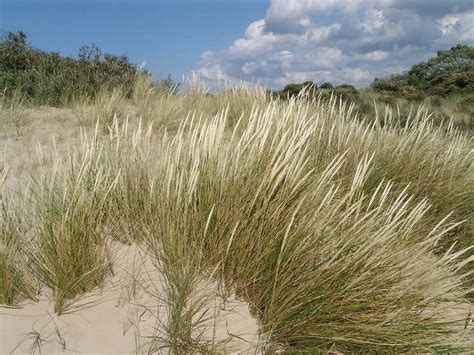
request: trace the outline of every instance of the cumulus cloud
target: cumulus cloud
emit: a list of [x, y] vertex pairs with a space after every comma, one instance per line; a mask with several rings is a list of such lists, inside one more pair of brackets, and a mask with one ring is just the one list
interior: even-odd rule
[[227, 48], [217, 51], [207, 51], [202, 54], [196, 73], [208, 80], [237, 80], [258, 81], [269, 87], [278, 88], [290, 82], [313, 80], [317, 82], [330, 81], [336, 84], [350, 83], [360, 87], [368, 85], [376, 77], [382, 77], [408, 68], [413, 64], [434, 55], [436, 51], [459, 43], [474, 44], [474, 9], [471, 1], [453, 0], [272, 0], [265, 17], [249, 24], [243, 37], [237, 39]]

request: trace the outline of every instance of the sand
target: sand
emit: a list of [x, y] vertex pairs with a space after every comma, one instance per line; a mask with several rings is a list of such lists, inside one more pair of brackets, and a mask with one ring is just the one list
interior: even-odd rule
[[[166, 324], [166, 307], [159, 304], [158, 295], [163, 292], [162, 275], [146, 256], [135, 246], [120, 245], [116, 242], [113, 248], [116, 261], [114, 267], [116, 273], [111, 277], [103, 288], [82, 296], [72, 302], [64, 313], [59, 316], [54, 313], [49, 290], [42, 291], [39, 302], [25, 302], [19, 309], [0, 307], [0, 354], [38, 353], [47, 354], [70, 353], [95, 354], [119, 354], [146, 353], [151, 343], [147, 337], [160, 332], [160, 320]], [[202, 341], [213, 341], [220, 346], [218, 351], [228, 353], [250, 353], [258, 351], [258, 323], [250, 314], [246, 303], [231, 296], [226, 301], [214, 293], [205, 307], [206, 316], [211, 315], [211, 319], [207, 321], [202, 336]], [[210, 282], [204, 282], [196, 292], [204, 291], [213, 293], [216, 289]], [[131, 278], [139, 279], [137, 288], [132, 287]]]

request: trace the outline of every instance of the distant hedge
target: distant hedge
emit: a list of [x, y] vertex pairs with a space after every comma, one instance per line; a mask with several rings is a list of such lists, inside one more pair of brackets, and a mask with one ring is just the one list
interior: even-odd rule
[[7, 97], [19, 90], [31, 104], [60, 105], [80, 94], [93, 98], [101, 89], [110, 89], [116, 87], [122, 87], [126, 95], [130, 95], [139, 69], [135, 64], [131, 63], [126, 55], [118, 56], [102, 52], [94, 44], [83, 47], [79, 49], [77, 58], [66, 57], [54, 52], [46, 52], [35, 48], [28, 43], [26, 33], [20, 31], [7, 33], [0, 41], [0, 91]]
[[303, 90], [306, 94], [314, 97], [319, 95], [326, 97], [333, 95], [354, 101], [358, 98], [359, 93], [357, 89], [353, 86], [348, 84], [342, 84], [335, 87], [330, 83], [328, 82], [323, 83], [319, 88], [315, 82], [311, 81], [306, 81], [302, 83], [292, 83], [287, 85], [280, 91], [269, 91], [268, 94], [275, 98], [285, 99], [298, 96]]

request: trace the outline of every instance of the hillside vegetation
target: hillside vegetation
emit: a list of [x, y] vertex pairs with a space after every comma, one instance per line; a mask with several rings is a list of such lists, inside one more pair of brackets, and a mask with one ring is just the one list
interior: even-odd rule
[[19, 94], [28, 102], [38, 105], [49, 105], [58, 106], [69, 102], [77, 97], [86, 97], [93, 98], [102, 90], [111, 91], [116, 88], [121, 88], [128, 97], [131, 93], [134, 81], [139, 71], [138, 67], [130, 62], [126, 55], [118, 56], [101, 52], [99, 48], [93, 44], [79, 49], [77, 58], [61, 56], [57, 53], [46, 52], [35, 48], [28, 42], [26, 33], [19, 31], [8, 33], [0, 42], [0, 88], [5, 96], [9, 98]]
[[[203, 280], [219, 285], [215, 293], [223, 297], [234, 294], [246, 303], [259, 325], [259, 350], [264, 353], [285, 352], [473, 352], [472, 285], [474, 230], [474, 143], [471, 136], [443, 120], [437, 122], [426, 108], [415, 106], [408, 112], [397, 110], [396, 106], [358, 112], [352, 97], [368, 95], [349, 86], [316, 88], [312, 83], [286, 88], [286, 95], [268, 93], [258, 86], [242, 85], [211, 95], [195, 77], [190, 79], [183, 92], [166, 89], [150, 81], [150, 76], [133, 74], [133, 84], [127, 89], [119, 85], [92, 101], [73, 102], [58, 112], [79, 126], [71, 128], [77, 140], [62, 139], [50, 152], [40, 152], [42, 170], [36, 163], [20, 168], [8, 154], [0, 168], [2, 216], [0, 220], [0, 303], [17, 306], [27, 299], [36, 300], [39, 294], [50, 294], [57, 314], [67, 313], [83, 294], [103, 286], [114, 272], [111, 241], [137, 245], [163, 275], [164, 294], [158, 295], [156, 304], [143, 312], [165, 307], [167, 319], [157, 321], [154, 335], [147, 338], [147, 353], [166, 351], [173, 353], [220, 353], [223, 345], [202, 337], [201, 327], [211, 327], [206, 302], [195, 293]], [[29, 98], [24, 101], [4, 97], [0, 110], [6, 132], [19, 138], [15, 144], [30, 144], [28, 126], [41, 110], [30, 105], [36, 98], [22, 91]], [[24, 188], [15, 190], [12, 183], [26, 172]], [[16, 125], [18, 116], [26, 120], [20, 131]], [[64, 117], [51, 125], [64, 125]]]
[[474, 93], [474, 47], [465, 45], [458, 45], [448, 50], [438, 51], [437, 56], [427, 61], [416, 64], [408, 71], [401, 74], [393, 75], [385, 79], [375, 79], [372, 85], [373, 89], [380, 92], [389, 92], [401, 96], [424, 96], [428, 93], [429, 95], [446, 97], [453, 94]]
[[327, 97], [333, 94], [344, 98], [354, 103], [357, 111], [369, 118], [376, 109], [383, 110], [385, 105], [400, 112], [400, 117], [407, 117], [412, 110], [421, 105], [425, 106], [434, 115], [434, 119], [437, 123], [452, 120], [459, 129], [474, 133], [474, 47], [465, 45], [458, 45], [448, 50], [438, 51], [437, 56], [425, 62], [418, 63], [406, 72], [380, 79], [376, 78], [369, 89], [356, 90], [353, 86], [345, 84], [334, 86], [330, 83], [324, 83], [318, 86], [315, 82], [309, 81], [299, 84], [288, 84], [280, 91], [270, 93], [274, 97], [286, 98], [295, 96], [305, 88], [309, 89], [313, 95]]

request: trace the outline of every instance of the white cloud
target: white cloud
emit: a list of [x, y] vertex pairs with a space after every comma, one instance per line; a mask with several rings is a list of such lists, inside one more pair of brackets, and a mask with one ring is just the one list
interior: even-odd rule
[[316, 1], [312, 0], [273, 0], [267, 13], [267, 17], [271, 18], [273, 17], [280, 18], [287, 17], [285, 18], [299, 17], [305, 15], [312, 15], [320, 13], [326, 14], [337, 9], [342, 9], [346, 11], [355, 11], [363, 1], [361, 0], [320, 0]]
[[371, 61], [381, 61], [386, 59], [389, 57], [390, 53], [386, 51], [380, 50], [374, 50], [376, 51], [369, 52], [364, 54], [364, 58]]
[[466, 12], [459, 14], [451, 14], [444, 16], [437, 21], [439, 27], [442, 33], [444, 38], [450, 38], [459, 36], [459, 40], [464, 41], [471, 41], [474, 37], [474, 10]]
[[223, 81], [232, 81], [236, 79], [234, 78], [233, 78], [225, 73], [222, 68], [219, 64], [216, 64], [211, 66], [205, 67], [201, 67], [197, 72], [202, 79], [207, 80], [220, 82]]
[[436, 51], [460, 43], [474, 44], [474, 8], [465, 5], [469, 1], [457, 0], [317, 0], [272, 0], [265, 17], [249, 24], [243, 37], [235, 40], [228, 48], [216, 52], [207, 51], [202, 54], [197, 72], [208, 78], [213, 76], [223, 79], [259, 80], [263, 84], [273, 87], [280, 87], [290, 82], [313, 80], [318, 82], [330, 81], [336, 84], [346, 82], [360, 86], [368, 85], [374, 78], [405, 69], [414, 63], [432, 56]]
[[312, 28], [307, 31], [307, 35], [308, 41], [314, 44], [320, 43], [328, 39], [331, 35], [332, 34], [336, 33], [341, 29], [341, 25], [339, 24], [333, 24], [329, 26], [316, 27]]
[[459, 16], [453, 15], [447, 15], [437, 21], [439, 25], [439, 27], [444, 37], [445, 36], [451, 34], [459, 23], [460, 19]]
[[265, 27], [265, 20], [263, 19], [254, 22], [250, 24], [246, 30], [245, 34], [249, 39], [261, 37], [264, 33]]
[[365, 14], [363, 24], [362, 22], [362, 27], [366, 33], [373, 34], [375, 34], [378, 30], [382, 28], [385, 22], [385, 18], [382, 11], [373, 8], [368, 10]]
[[344, 68], [342, 72], [343, 72], [343, 77], [349, 82], [363, 82], [371, 79], [371, 77], [370, 73], [359, 68], [353, 68], [355, 69], [349, 68]]

